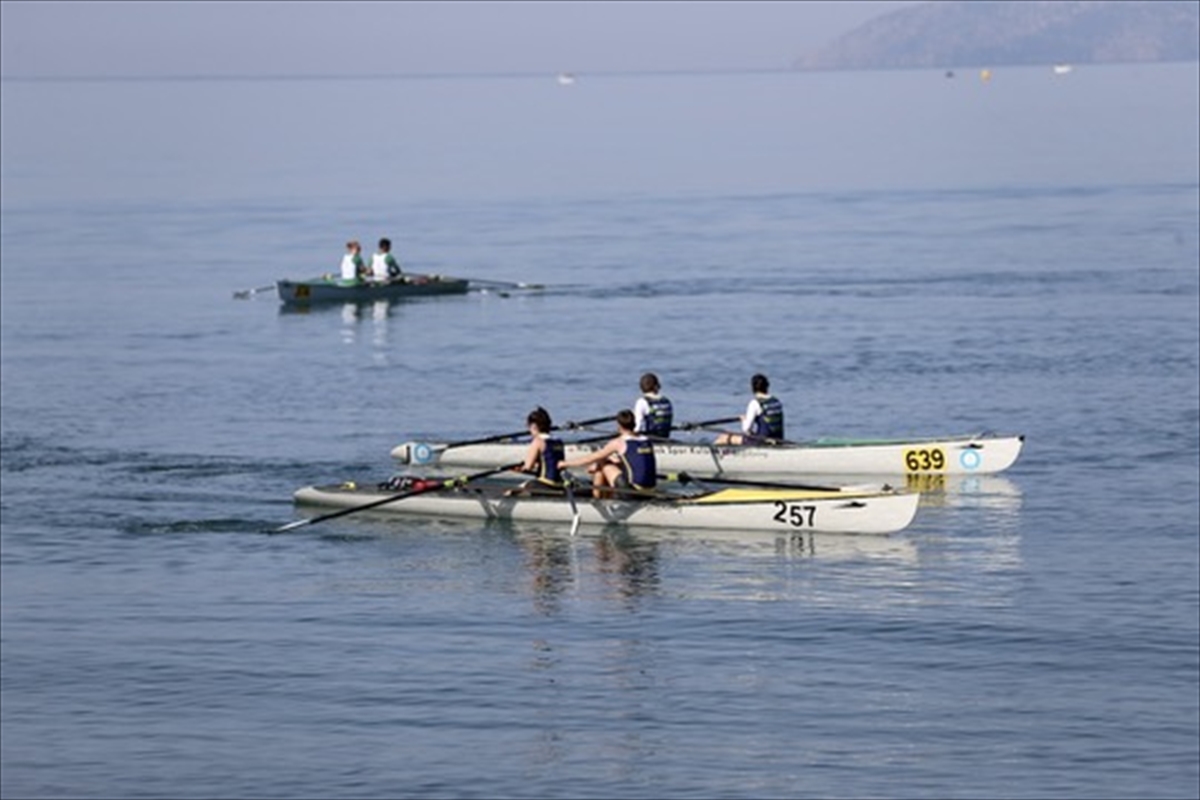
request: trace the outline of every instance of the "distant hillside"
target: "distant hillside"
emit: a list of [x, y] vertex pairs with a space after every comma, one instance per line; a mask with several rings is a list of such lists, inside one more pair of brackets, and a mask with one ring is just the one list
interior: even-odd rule
[[1124, 2], [1109, 0], [1078, 1], [1054, 0], [991, 1], [983, 0], [939, 0], [891, 12], [854, 29], [827, 46], [798, 58], [792, 66], [802, 70], [869, 69], [1017, 65], [1184, 61], [1200, 61], [1200, 0], [1175, 0]]

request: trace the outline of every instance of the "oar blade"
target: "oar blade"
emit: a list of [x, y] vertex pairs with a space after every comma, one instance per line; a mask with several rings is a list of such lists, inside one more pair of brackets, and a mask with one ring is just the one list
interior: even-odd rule
[[545, 285], [537, 283], [518, 282], [475, 278], [466, 278], [469, 282], [477, 285], [486, 287], [488, 286], [512, 289], [533, 290], [540, 290], [545, 289]]
[[236, 299], [247, 299], [257, 293], [269, 290], [275, 288], [274, 284], [251, 289], [234, 291], [232, 296]]

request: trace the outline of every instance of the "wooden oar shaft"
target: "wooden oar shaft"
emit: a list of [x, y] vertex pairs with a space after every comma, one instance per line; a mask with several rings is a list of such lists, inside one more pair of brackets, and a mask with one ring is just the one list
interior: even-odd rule
[[429, 481], [425, 485], [357, 506], [341, 509], [315, 517], [295, 521], [276, 528], [271, 532], [282, 532], [381, 506], [431, 491], [449, 488], [520, 467], [523, 461], [468, 475], [437, 481]]

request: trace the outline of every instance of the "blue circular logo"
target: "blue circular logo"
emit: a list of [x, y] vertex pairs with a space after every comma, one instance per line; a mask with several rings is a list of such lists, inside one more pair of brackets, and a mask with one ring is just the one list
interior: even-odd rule
[[980, 466], [982, 458], [978, 450], [974, 449], [966, 449], [961, 452], [959, 460], [961, 465], [964, 469], [971, 470], [977, 469]]
[[411, 458], [414, 463], [419, 464], [426, 464], [433, 460], [434, 454], [433, 450], [428, 444], [422, 443], [417, 443], [411, 450]]

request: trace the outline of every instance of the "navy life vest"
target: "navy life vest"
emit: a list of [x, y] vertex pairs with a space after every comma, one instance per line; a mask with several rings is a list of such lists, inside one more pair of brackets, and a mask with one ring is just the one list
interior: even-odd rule
[[637, 489], [651, 489], [656, 485], [657, 475], [657, 467], [653, 444], [647, 437], [630, 437], [625, 440], [625, 450], [621, 457], [623, 473], [630, 486]]
[[562, 440], [550, 437], [545, 437], [545, 446], [540, 455], [537, 467], [538, 472], [537, 480], [548, 485], [557, 486], [563, 485], [563, 478], [560, 465], [565, 457], [565, 449]]
[[673, 408], [669, 399], [663, 396], [643, 395], [649, 407], [649, 413], [645, 416], [643, 433], [647, 435], [662, 438], [670, 438], [673, 422]]
[[784, 415], [782, 403], [773, 396], [758, 397], [759, 406], [762, 410], [761, 414], [754, 420], [749, 434], [754, 438], [780, 440], [784, 439]]

